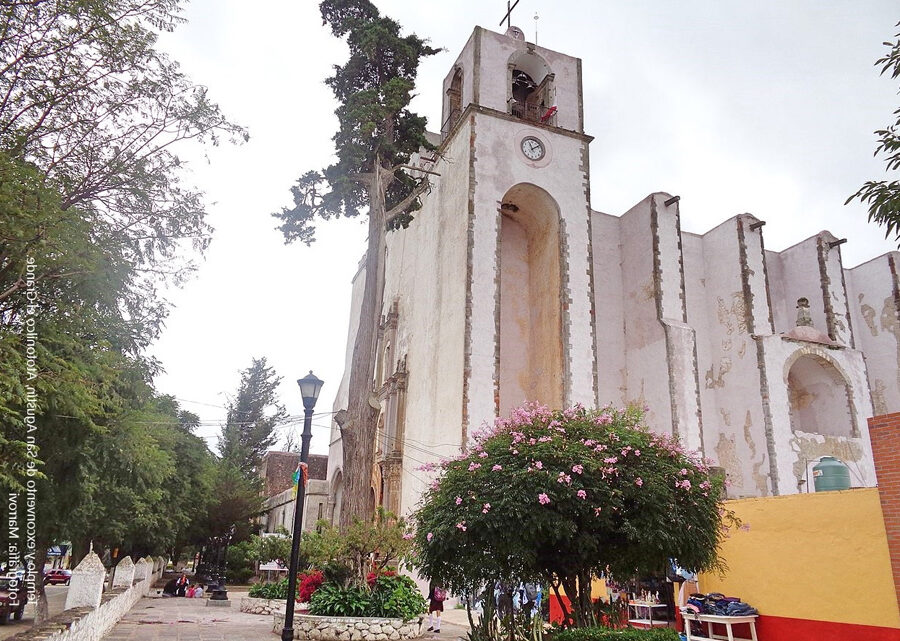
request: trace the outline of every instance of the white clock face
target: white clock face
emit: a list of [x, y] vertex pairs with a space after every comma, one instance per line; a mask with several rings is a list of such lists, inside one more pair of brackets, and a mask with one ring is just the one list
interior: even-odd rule
[[537, 161], [543, 158], [545, 154], [545, 148], [543, 143], [539, 139], [529, 136], [523, 139], [521, 143], [521, 149], [524, 155], [530, 160]]

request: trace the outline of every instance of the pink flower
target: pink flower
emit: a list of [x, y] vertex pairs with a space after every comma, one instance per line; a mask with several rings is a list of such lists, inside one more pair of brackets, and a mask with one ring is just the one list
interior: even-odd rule
[[583, 467], [581, 464], [577, 464], [572, 467], [572, 472], [579, 474], [583, 474]]
[[610, 464], [614, 464], [618, 461], [617, 457], [609, 457], [604, 459], [604, 463]]
[[643, 486], [643, 482], [642, 478], [639, 477], [635, 479], [635, 484], [639, 487]]
[[492, 467], [492, 471], [494, 472], [502, 470], [502, 465], [496, 464]]
[[548, 436], [542, 436], [537, 440], [540, 442], [548, 442], [552, 440], [552, 437]]
[[455, 501], [456, 505], [460, 505], [463, 501], [463, 499], [459, 496], [458, 495], [455, 499]]
[[538, 500], [540, 504], [545, 505], [543, 504], [548, 504], [551, 502], [550, 499], [546, 493], [542, 493], [538, 495]]
[[586, 499], [586, 497], [587, 495], [585, 490], [582, 489], [577, 491], [577, 496], [582, 499]]
[[487, 514], [491, 507], [491, 504], [489, 503], [485, 503], [482, 510], [482, 513]]
[[601, 507], [597, 507], [594, 509], [595, 515], [595, 516], [599, 516], [600, 513], [602, 509]]
[[679, 473], [683, 476], [687, 475], [688, 474], [688, 470], [686, 468], [682, 468]]
[[535, 468], [539, 469], [543, 469], [543, 465], [541, 461], [536, 461], [534, 464]]
[[571, 483], [571, 476], [568, 475], [562, 472], [560, 472], [558, 476], [558, 483], [565, 483], [568, 485], [572, 484]]
[[433, 538], [433, 534], [432, 532], [428, 532], [426, 536], [426, 540], [430, 543]]
[[711, 487], [711, 485], [709, 481], [704, 481], [699, 484], [700, 489], [707, 490]]
[[410, 540], [414, 538], [414, 535], [411, 533], [407, 533], [403, 535], [403, 539], [406, 540]]
[[634, 453], [636, 457], [641, 455], [641, 451], [639, 449], [635, 449]]
[[518, 455], [519, 453], [520, 452], [516, 449], [513, 449], [512, 452], [513, 455]]
[[467, 530], [467, 526], [465, 525], [465, 521], [459, 523], [458, 524], [457, 522], [456, 527], [462, 531], [466, 531]]
[[471, 462], [467, 470], [471, 472], [476, 470], [481, 467], [481, 464], [473, 462]]
[[488, 453], [483, 451], [481, 451], [478, 456], [481, 458], [485, 458], [488, 457]]

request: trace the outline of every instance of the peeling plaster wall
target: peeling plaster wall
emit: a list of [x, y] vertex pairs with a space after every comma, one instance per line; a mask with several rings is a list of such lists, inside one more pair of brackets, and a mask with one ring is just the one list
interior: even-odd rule
[[653, 236], [656, 232], [651, 225], [651, 195], [633, 207], [621, 217], [622, 285], [625, 325], [625, 338], [626, 402], [645, 404], [650, 408], [647, 417], [649, 426], [655, 431], [671, 434], [673, 429], [668, 373], [666, 368], [667, 358], [665, 330], [658, 317], [656, 298], [657, 286], [654, 268], [654, 249]]
[[[694, 376], [698, 379], [698, 394], [700, 403], [703, 433], [719, 424], [714, 388], [707, 387], [704, 383], [703, 371], [700, 365], [711, 361], [710, 332], [710, 322], [715, 318], [706, 313], [708, 294], [706, 288], [707, 277], [703, 244], [703, 238], [697, 235], [683, 232], [682, 237], [685, 278], [685, 298], [687, 310], [688, 322], [696, 333], [696, 355]], [[710, 450], [705, 437], [701, 439], [701, 449], [707, 457], [714, 458], [714, 451]]]
[[891, 252], [844, 272], [851, 306], [851, 317], [857, 348], [865, 352], [869, 383], [875, 416], [900, 411], [900, 292], [898, 288], [898, 271], [900, 267], [900, 252]]
[[611, 404], [615, 406], [624, 405], [627, 399], [627, 390], [625, 348], [625, 328], [622, 262], [622, 253], [620, 241], [620, 231], [621, 223], [619, 218], [592, 211], [593, 253], [597, 364], [600, 406]]
[[767, 260], [780, 263], [780, 291], [778, 296], [773, 298], [773, 305], [779, 312], [775, 314], [776, 322], [775, 331], [779, 333], [787, 332], [796, 325], [797, 314], [796, 305], [799, 298], [804, 297], [809, 300], [813, 326], [827, 333], [828, 323], [825, 310], [825, 301], [819, 267], [818, 236], [813, 236], [777, 254], [769, 254]]
[[754, 311], [749, 309], [741, 262], [742, 250], [738, 228], [741, 218], [736, 216], [703, 235], [703, 250], [706, 300], [705, 308], [689, 309], [689, 320], [706, 313], [710, 329], [705, 336], [708, 358], [699, 362], [701, 387], [706, 391], [703, 398], [713, 400], [709, 406], [704, 405], [704, 441], [706, 454], [725, 470], [730, 483], [729, 496], [759, 496], [769, 494], [769, 459], [765, 416], [760, 393], [761, 385], [756, 343], [750, 334]]

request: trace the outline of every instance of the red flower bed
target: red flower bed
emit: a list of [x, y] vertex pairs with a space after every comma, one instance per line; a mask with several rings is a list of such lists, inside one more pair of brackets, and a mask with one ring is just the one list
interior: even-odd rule
[[308, 603], [311, 596], [324, 582], [324, 576], [322, 572], [317, 570], [306, 572], [298, 573], [298, 593], [297, 602], [304, 603]]

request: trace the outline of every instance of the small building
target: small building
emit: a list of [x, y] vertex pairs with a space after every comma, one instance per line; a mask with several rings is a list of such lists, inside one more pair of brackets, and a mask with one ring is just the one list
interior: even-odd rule
[[[282, 527], [292, 535], [296, 500], [293, 477], [300, 460], [300, 454], [292, 452], [269, 451], [263, 458], [260, 474], [264, 481], [264, 493], [266, 497], [264, 504], [264, 513], [259, 522], [261, 533], [273, 533]], [[328, 463], [328, 455], [310, 455], [308, 463], [309, 469], [309, 479], [306, 492], [304, 516], [301, 529], [305, 531], [312, 530], [319, 519], [328, 518], [328, 487], [326, 479]]]

